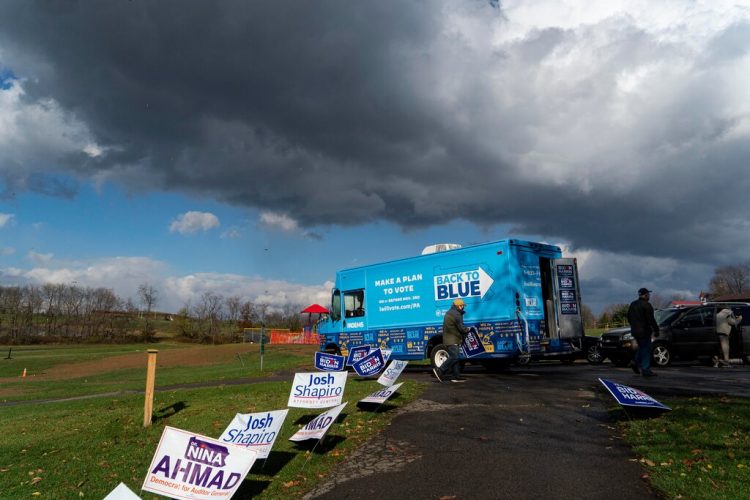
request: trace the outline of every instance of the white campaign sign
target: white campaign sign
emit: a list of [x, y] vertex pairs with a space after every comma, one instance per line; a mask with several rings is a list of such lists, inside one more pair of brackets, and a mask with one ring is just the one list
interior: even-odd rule
[[127, 487], [124, 483], [120, 482], [118, 486], [107, 495], [103, 500], [140, 500], [140, 497]]
[[306, 408], [327, 408], [341, 404], [343, 397], [344, 390], [347, 379], [347, 372], [316, 372], [312, 373], [296, 373], [290, 394], [287, 406], [291, 407]]
[[409, 361], [393, 360], [383, 373], [379, 378], [377, 382], [385, 386], [389, 386], [393, 385], [407, 365]]
[[231, 498], [251, 468], [257, 456], [256, 452], [243, 447], [222, 444], [219, 440], [167, 426], [163, 431], [159, 444], [141, 489], [165, 496], [180, 499], [202, 499]]
[[244, 446], [257, 452], [257, 459], [263, 459], [267, 458], [288, 413], [288, 409], [246, 414], [237, 414], [219, 438], [221, 442]]
[[359, 401], [362, 403], [377, 403], [381, 404], [383, 403], [394, 394], [395, 394], [400, 386], [404, 383], [399, 383], [375, 392]]
[[347, 403], [346, 402], [321, 414], [316, 417], [307, 424], [291, 437], [288, 439], [292, 441], [302, 441], [310, 439], [321, 439], [326, 433], [336, 419]]

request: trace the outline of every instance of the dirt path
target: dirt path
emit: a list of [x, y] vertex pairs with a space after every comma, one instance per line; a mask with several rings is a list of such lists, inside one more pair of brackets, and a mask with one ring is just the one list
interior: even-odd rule
[[[198, 366], [225, 363], [235, 360], [238, 353], [242, 355], [259, 352], [259, 345], [251, 344], [228, 344], [215, 346], [191, 346], [160, 351], [157, 356], [157, 367], [192, 366]], [[145, 368], [147, 355], [145, 351], [137, 353], [118, 355], [90, 361], [55, 365], [44, 371], [34, 375], [34, 380], [44, 381], [72, 379], [106, 373], [128, 368]], [[296, 345], [276, 345], [272, 347], [276, 352], [303, 353], [310, 350], [312, 346]], [[7, 380], [17, 380], [17, 376], [6, 379], [0, 378], [0, 383]], [[153, 347], [158, 350], [158, 344]]]

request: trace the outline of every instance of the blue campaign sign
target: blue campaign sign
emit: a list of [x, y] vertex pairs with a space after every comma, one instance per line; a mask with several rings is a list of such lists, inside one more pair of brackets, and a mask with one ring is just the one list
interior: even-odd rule
[[358, 361], [367, 355], [371, 351], [371, 346], [367, 345], [362, 345], [364, 346], [359, 346], [350, 348], [348, 354], [346, 365], [348, 366], [352, 366]]
[[599, 378], [599, 380], [612, 395], [621, 406], [631, 407], [657, 409], [665, 411], [671, 411], [671, 409], [656, 400], [652, 397], [637, 389], [604, 379]]
[[462, 344], [462, 347], [467, 358], [468, 357], [472, 357], [481, 354], [485, 353], [485, 349], [482, 343], [478, 333], [475, 327], [470, 327], [469, 332], [466, 336]]
[[385, 362], [382, 353], [381, 349], [375, 349], [364, 357], [352, 365], [357, 374], [363, 377], [367, 377], [375, 375], [381, 372], [385, 366]]
[[319, 351], [315, 353], [315, 366], [318, 370], [325, 371], [342, 371], [345, 367], [345, 360], [344, 356], [326, 353]]

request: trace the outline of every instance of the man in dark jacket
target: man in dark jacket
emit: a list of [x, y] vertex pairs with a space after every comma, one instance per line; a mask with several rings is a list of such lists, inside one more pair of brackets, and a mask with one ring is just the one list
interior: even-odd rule
[[463, 316], [465, 312], [465, 302], [461, 299], [456, 299], [451, 307], [444, 317], [443, 326], [443, 343], [446, 347], [448, 352], [448, 359], [439, 367], [432, 370], [439, 381], [449, 380], [452, 382], [464, 382], [465, 379], [460, 378], [459, 361], [460, 346], [469, 330], [464, 325], [463, 320]]
[[656, 375], [651, 369], [651, 337], [659, 335], [659, 328], [654, 316], [654, 311], [652, 306], [649, 302], [651, 291], [645, 288], [640, 288], [638, 291], [639, 298], [630, 304], [627, 315], [631, 329], [631, 333], [638, 343], [638, 348], [635, 355], [634, 361], [631, 362], [631, 367], [635, 373], [639, 373], [645, 376], [652, 376]]

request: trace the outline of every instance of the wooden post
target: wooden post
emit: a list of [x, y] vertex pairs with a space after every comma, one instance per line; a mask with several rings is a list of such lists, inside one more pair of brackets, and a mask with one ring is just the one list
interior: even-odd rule
[[156, 361], [158, 350], [152, 349], [148, 349], [148, 355], [147, 374], [145, 395], [144, 412], [144, 427], [150, 426], [152, 422], [153, 403], [154, 387], [155, 379]]

